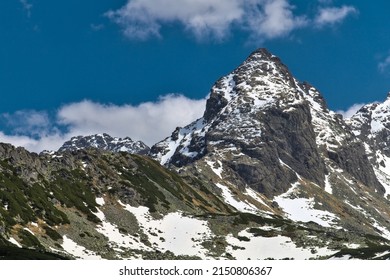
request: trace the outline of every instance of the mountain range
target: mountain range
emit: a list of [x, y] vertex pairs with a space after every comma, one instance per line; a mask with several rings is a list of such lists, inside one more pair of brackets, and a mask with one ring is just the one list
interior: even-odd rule
[[112, 137], [106, 134], [74, 137], [57, 151], [36, 154], [7, 144], [0, 144], [0, 258], [26, 258], [139, 259], [390, 259], [390, 151], [388, 146], [390, 134], [390, 97], [383, 102], [364, 105], [352, 118], [346, 119], [329, 109], [319, 91], [308, 83], [298, 81], [280, 59], [265, 49], [258, 49], [233, 71], [220, 79], [212, 86], [203, 116], [184, 127], [178, 128], [167, 138], [149, 148], [142, 142]]

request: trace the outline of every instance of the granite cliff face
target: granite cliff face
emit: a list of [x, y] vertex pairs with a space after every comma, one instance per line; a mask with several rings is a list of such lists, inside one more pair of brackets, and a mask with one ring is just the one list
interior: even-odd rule
[[388, 94], [387, 98], [383, 103], [377, 102], [365, 105], [360, 109], [350, 118], [346, 120], [352, 129], [356, 137], [364, 143], [365, 154], [366, 153], [378, 179], [382, 184], [385, 189], [385, 196], [390, 195], [390, 149], [389, 145], [390, 141], [390, 94]]
[[[231, 73], [219, 79], [211, 89], [203, 117], [182, 128], [177, 128], [171, 136], [149, 148], [141, 142], [135, 142], [128, 138], [114, 138], [106, 134], [71, 138], [59, 151], [37, 154], [5, 144], [0, 144], [0, 258], [19, 256], [22, 252], [31, 258], [158, 259], [276, 259], [343, 258], [390, 259], [390, 153], [388, 147], [390, 132], [390, 101], [366, 105], [347, 121], [329, 109], [319, 91], [309, 84], [297, 81], [281, 60], [263, 48], [253, 53]], [[264, 243], [273, 245], [271, 251], [263, 250]]]
[[153, 157], [168, 166], [183, 167], [198, 160], [209, 161], [221, 161], [224, 170], [232, 179], [233, 184], [242, 188], [248, 186], [271, 198], [288, 190], [290, 185], [300, 176], [324, 188], [326, 176], [334, 166], [340, 168], [366, 185], [371, 187], [379, 192], [384, 193], [384, 188], [378, 181], [364, 151], [364, 143], [356, 138], [352, 131], [342, 118], [328, 109], [320, 93], [313, 87], [306, 83], [299, 83], [280, 60], [263, 48], [250, 55], [246, 61], [230, 74], [220, 79], [212, 88], [203, 117], [186, 127], [178, 129], [168, 138], [152, 147], [151, 153]]
[[[212, 87], [205, 111], [204, 116], [185, 127], [176, 129], [172, 135], [151, 148], [151, 156], [166, 166], [184, 173], [196, 174], [206, 180], [211, 180], [218, 186], [225, 197], [225, 202], [242, 211], [249, 208], [251, 200], [246, 196], [253, 191], [262, 197], [263, 204], [257, 208], [279, 214], [297, 221], [314, 221], [325, 226], [370, 234], [381, 232], [381, 236], [389, 236], [388, 216], [389, 212], [389, 203], [387, 199], [389, 180], [384, 149], [386, 149], [387, 129], [372, 135], [373, 130], [365, 132], [368, 125], [364, 121], [360, 127], [354, 126], [350, 120], [345, 121], [341, 116], [329, 110], [321, 94], [311, 84], [298, 82], [283, 63], [276, 57], [263, 48], [251, 54], [245, 62], [232, 72], [219, 80]], [[371, 115], [377, 116], [373, 125], [376, 129], [386, 126], [387, 117], [382, 117], [385, 105], [368, 105], [371, 111], [379, 106], [380, 110], [370, 114], [365, 120], [371, 120]], [[297, 214], [297, 209], [307, 209], [306, 218]], [[382, 161], [373, 159], [373, 154], [379, 154]], [[358, 129], [364, 130], [361, 134], [366, 137], [358, 136]], [[244, 204], [238, 205], [237, 201]]]

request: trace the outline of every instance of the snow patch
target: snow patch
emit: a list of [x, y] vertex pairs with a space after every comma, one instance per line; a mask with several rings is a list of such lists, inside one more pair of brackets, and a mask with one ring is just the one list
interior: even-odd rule
[[215, 163], [211, 161], [206, 161], [206, 162], [210, 167], [215, 174], [222, 179], [222, 176], [223, 168], [222, 164], [218, 159], [217, 163], [218, 167], [216, 169], [215, 164]]
[[[269, 209], [271, 209], [265, 202], [262, 197], [261, 197], [259, 193], [256, 192], [252, 189], [247, 187], [245, 190], [244, 194], [249, 196], [256, 200], [256, 201], [260, 203]], [[269, 213], [271, 213], [270, 211]]]
[[198, 256], [204, 259], [208, 256], [208, 251], [200, 244], [204, 241], [210, 239], [212, 234], [206, 222], [198, 219], [186, 216], [179, 212], [169, 213], [161, 219], [154, 219], [150, 214], [148, 208], [143, 206], [135, 207], [123, 204], [119, 201], [125, 208], [128, 211], [135, 215], [141, 227], [148, 236], [150, 243], [153, 244], [154, 248], [163, 251], [170, 251], [177, 255], [193, 255]]
[[103, 206], [105, 203], [104, 198], [100, 197], [102, 198], [96, 198], [96, 200], [95, 200], [98, 205]]
[[332, 186], [331, 185], [329, 179], [329, 175], [325, 175], [325, 191], [329, 193], [329, 194], [333, 194]]
[[72, 255], [81, 259], [90, 260], [100, 260], [103, 258], [94, 252], [89, 250], [84, 247], [79, 245], [71, 239], [64, 235], [63, 238], [63, 242], [62, 246], [65, 251]]
[[35, 235], [31, 230], [25, 227], [24, 230], [28, 231], [30, 234]]
[[376, 120], [372, 120], [371, 123], [371, 133], [375, 133], [380, 131], [384, 129], [385, 128], [382, 123]]
[[145, 250], [150, 251], [151, 249], [144, 245], [138, 238], [128, 235], [126, 235], [120, 232], [116, 225], [112, 224], [113, 223], [108, 222], [103, 212], [97, 208], [98, 212], [94, 214], [102, 221], [102, 224], [97, 226], [97, 231], [107, 237], [112, 246], [116, 247], [120, 247], [122, 246], [127, 248]]
[[242, 212], [257, 213], [258, 209], [254, 206], [251, 204], [242, 201], [238, 201], [234, 196], [231, 190], [226, 186], [220, 183], [215, 184], [221, 189], [222, 193], [222, 197], [224, 198], [225, 202], [237, 209], [238, 211]]
[[387, 198], [388, 195], [390, 195], [390, 158], [383, 154], [379, 151], [377, 151], [376, 154], [376, 158], [378, 163], [379, 163], [378, 167], [374, 166], [373, 165], [374, 171], [378, 179], [385, 189], [384, 197]]
[[336, 215], [327, 211], [315, 209], [314, 208], [315, 203], [314, 198], [304, 198], [296, 197], [296, 193], [298, 192], [299, 183], [297, 182], [292, 184], [292, 188], [285, 193], [274, 198], [274, 199], [287, 215], [290, 219], [294, 221], [307, 222], [314, 222], [322, 226], [327, 227], [334, 227], [335, 221], [339, 219]]
[[[226, 241], [231, 245], [227, 247], [227, 252], [231, 254], [235, 258], [239, 260], [256, 259], [265, 259], [270, 258], [277, 259], [292, 258], [300, 260], [319, 257], [320, 256], [325, 256], [334, 254], [335, 252], [325, 248], [298, 248], [289, 237], [281, 236], [270, 237], [254, 236], [247, 230], [243, 230], [237, 235], [239, 236], [246, 237], [250, 239], [249, 241], [242, 241], [234, 237], [231, 233], [226, 237]], [[233, 249], [233, 245], [245, 249]], [[316, 253], [312, 253], [312, 249], [316, 249]]]
[[11, 236], [8, 240], [9, 242], [15, 245], [20, 248], [22, 248], [22, 246], [12, 237]]

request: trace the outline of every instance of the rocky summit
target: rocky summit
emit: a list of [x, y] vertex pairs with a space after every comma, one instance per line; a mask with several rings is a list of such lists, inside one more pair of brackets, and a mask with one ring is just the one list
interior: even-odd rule
[[57, 152], [36, 154], [5, 144], [0, 144], [0, 258], [95, 259], [368, 259], [390, 259], [390, 154], [387, 143], [390, 136], [390, 101], [366, 105], [348, 120], [329, 110], [319, 91], [308, 83], [298, 81], [279, 58], [264, 49], [258, 49], [231, 73], [219, 79], [211, 89], [203, 117], [182, 128], [177, 128], [169, 137], [149, 148], [141, 144], [135, 145], [131, 138], [117, 139], [105, 134], [71, 139]]
[[59, 152], [79, 150], [84, 149], [93, 148], [115, 152], [128, 152], [134, 154], [147, 154], [150, 149], [146, 144], [141, 141], [134, 141], [129, 137], [122, 138], [116, 137], [112, 137], [105, 133], [101, 134], [97, 134], [88, 136], [81, 136], [73, 137], [59, 148]]

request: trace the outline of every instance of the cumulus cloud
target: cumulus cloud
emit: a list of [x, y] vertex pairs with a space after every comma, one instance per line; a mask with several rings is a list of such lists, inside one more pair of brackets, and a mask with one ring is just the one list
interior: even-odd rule
[[356, 112], [366, 104], [360, 103], [356, 103], [358, 104], [354, 104], [350, 107], [344, 111], [345, 110], [339, 110], [335, 112], [339, 114], [340, 114], [345, 118], [349, 118], [353, 116]]
[[128, 136], [135, 140], [144, 141], [147, 145], [152, 145], [170, 135], [177, 126], [184, 126], [202, 116], [205, 108], [206, 99], [196, 100], [190, 99], [182, 95], [170, 95], [162, 96], [157, 102], [146, 102], [137, 106], [129, 105], [118, 105], [97, 103], [89, 100], [68, 104], [58, 109], [55, 118], [49, 119], [47, 112], [21, 111], [11, 114], [3, 114], [3, 119], [10, 121], [6, 124], [11, 127], [11, 134], [0, 133], [0, 142], [10, 143], [16, 146], [21, 146], [30, 151], [39, 152], [43, 150], [57, 150], [62, 144], [73, 136], [101, 133], [107, 133], [113, 136], [122, 137]]
[[121, 26], [125, 35], [130, 38], [139, 39], [147, 39], [151, 37], [160, 37], [160, 29], [163, 24], [178, 22], [182, 24], [186, 30], [190, 31], [199, 39], [204, 36], [211, 35], [221, 39], [226, 36], [232, 23], [241, 19], [244, 14], [243, 0], [216, 0], [212, 1], [206, 0], [199, 0], [195, 1], [189, 0], [183, 0], [179, 1], [173, 0], [129, 0], [126, 5], [118, 10], [107, 12], [105, 15]]
[[295, 16], [293, 12], [294, 6], [290, 5], [287, 0], [276, 0], [272, 1], [256, 1], [261, 2], [261, 6], [257, 5], [251, 9], [247, 9], [247, 15], [245, 19], [252, 37], [270, 39], [286, 36], [294, 30], [308, 25], [309, 21], [305, 16]]
[[172, 26], [172, 24], [180, 24], [187, 31], [194, 35], [198, 41], [211, 38], [219, 40], [226, 39], [234, 29], [247, 32], [249, 36], [258, 40], [272, 39], [289, 35], [293, 31], [300, 28], [314, 26], [323, 26], [340, 22], [349, 15], [358, 12], [353, 6], [331, 7], [331, 1], [320, 1], [319, 6], [328, 5], [320, 8], [318, 13], [314, 18], [307, 15], [295, 15], [296, 8], [287, 0], [195, 0], [128, 0], [124, 6], [117, 10], [110, 10], [104, 15], [120, 26], [125, 36], [131, 39], [146, 40], [155, 37], [162, 37], [161, 32], [162, 26]]
[[61, 108], [58, 113], [58, 123], [67, 126], [73, 134], [82, 135], [105, 132], [114, 136], [124, 137], [129, 136], [135, 139], [139, 139], [150, 145], [168, 136], [178, 126], [184, 126], [202, 116], [205, 108], [205, 99], [199, 100], [195, 100], [189, 99], [181, 95], [168, 95], [163, 97], [157, 102], [149, 102], [143, 103], [137, 106], [127, 105], [117, 106], [119, 105], [101, 104], [87, 100], [80, 102], [67, 105]]
[[323, 26], [336, 24], [341, 22], [347, 17], [351, 15], [359, 13], [358, 12], [358, 11], [355, 7], [351, 6], [344, 6], [340, 7], [326, 7], [320, 8], [316, 17], [313, 22], [319, 27], [323, 27]]

